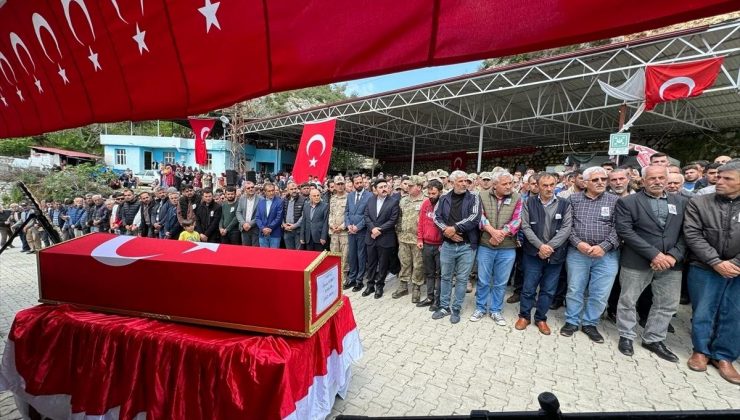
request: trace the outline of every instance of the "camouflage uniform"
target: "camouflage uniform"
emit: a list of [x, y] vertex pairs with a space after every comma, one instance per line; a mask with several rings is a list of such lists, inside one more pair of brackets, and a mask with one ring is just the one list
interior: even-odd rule
[[397, 225], [398, 238], [399, 242], [399, 258], [401, 265], [401, 270], [399, 276], [399, 286], [398, 291], [394, 292], [393, 297], [400, 297], [408, 293], [408, 283], [410, 279], [413, 283], [412, 294], [412, 303], [418, 303], [420, 299], [420, 287], [424, 282], [424, 271], [421, 251], [417, 246], [417, 231], [419, 214], [424, 198], [423, 194], [420, 194], [415, 198], [409, 195], [404, 197], [400, 200], [401, 219]]
[[[347, 203], [347, 193], [343, 189], [341, 194], [334, 195], [330, 201], [329, 212], [330, 251], [340, 253], [342, 257], [342, 269], [344, 278], [347, 278], [348, 270], [348, 233], [344, 221], [345, 211]], [[333, 228], [336, 226], [340, 229], [337, 234]]]

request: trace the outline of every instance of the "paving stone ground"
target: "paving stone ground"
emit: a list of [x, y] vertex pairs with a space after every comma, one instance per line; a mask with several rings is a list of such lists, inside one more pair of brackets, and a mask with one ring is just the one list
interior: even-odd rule
[[[489, 317], [475, 323], [467, 321], [474, 308], [474, 294], [467, 294], [460, 324], [451, 325], [448, 317], [435, 322], [427, 308], [417, 308], [410, 303], [410, 296], [395, 301], [389, 296], [398, 283], [394, 279], [386, 287], [387, 294], [379, 300], [349, 292], [365, 352], [364, 356], [355, 367], [347, 399], [337, 398], [331, 417], [341, 414], [370, 415], [431, 415], [467, 414], [476, 408], [497, 411], [538, 410], [537, 395], [545, 391], [556, 393], [564, 412], [730, 409], [740, 407], [740, 388], [724, 381], [712, 367], [705, 373], [690, 372], [685, 363], [691, 352], [689, 306], [682, 306], [673, 322], [677, 332], [668, 336], [667, 344], [682, 360], [676, 365], [657, 358], [636, 344], [634, 358], [624, 357], [617, 349], [618, 334], [614, 325], [604, 320], [600, 328], [605, 338], [605, 344], [594, 344], [580, 332], [569, 338], [558, 336], [557, 331], [563, 324], [563, 309], [551, 312], [549, 322], [554, 334], [544, 337], [532, 326], [523, 332], [513, 329], [519, 305], [506, 304], [504, 312], [508, 325], [500, 328]], [[17, 247], [0, 255], [0, 331], [3, 335], [0, 353], [16, 312], [36, 304], [38, 296], [35, 256], [22, 254]], [[20, 417], [10, 393], [0, 393], [0, 420], [13, 420]]]

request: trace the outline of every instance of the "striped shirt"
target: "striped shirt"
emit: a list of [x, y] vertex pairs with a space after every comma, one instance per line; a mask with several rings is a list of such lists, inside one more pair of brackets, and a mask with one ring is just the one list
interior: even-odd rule
[[576, 246], [581, 242], [585, 242], [591, 246], [598, 245], [606, 252], [618, 249], [619, 241], [615, 227], [614, 208], [619, 197], [605, 192], [594, 199], [590, 198], [583, 192], [571, 194], [570, 201], [572, 206], [573, 226], [570, 236], [571, 245]]

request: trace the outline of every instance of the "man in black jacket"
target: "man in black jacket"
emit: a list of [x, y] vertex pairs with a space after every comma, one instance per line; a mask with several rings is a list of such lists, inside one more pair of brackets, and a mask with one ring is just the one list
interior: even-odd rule
[[123, 190], [124, 203], [119, 207], [118, 214], [119, 214], [121, 234], [131, 236], [137, 236], [139, 226], [135, 222], [136, 216], [140, 209], [141, 204], [131, 189], [127, 188]]
[[631, 357], [634, 353], [632, 343], [636, 336], [634, 329], [637, 322], [636, 311], [637, 300], [648, 285], [653, 287], [652, 305], [643, 334], [642, 346], [668, 361], [677, 362], [679, 358], [664, 345], [669, 323], [679, 304], [682, 265], [686, 250], [682, 229], [682, 224], [687, 200], [680, 196], [666, 193], [667, 167], [653, 165], [642, 168], [644, 189], [638, 193], [620, 198], [617, 202], [615, 210], [615, 224], [617, 232], [624, 245], [621, 254], [620, 285], [621, 289], [617, 311], [617, 326], [620, 336], [618, 349], [624, 354]]
[[377, 191], [377, 196], [371, 197], [365, 209], [364, 218], [367, 231], [365, 242], [367, 253], [367, 286], [361, 296], [367, 296], [374, 293], [374, 298], [378, 299], [382, 297], [386, 277], [388, 273], [391, 254], [397, 243], [396, 226], [400, 212], [398, 200], [389, 196], [390, 189], [388, 183], [383, 179], [378, 179], [374, 185]]
[[202, 193], [202, 199], [195, 211], [195, 222], [196, 230], [200, 235], [201, 242], [220, 243], [221, 239], [219, 231], [219, 222], [221, 218], [221, 206], [214, 201], [212, 191], [205, 189]]
[[283, 237], [286, 249], [300, 249], [301, 245], [300, 239], [302, 238], [301, 231], [301, 225], [304, 206], [308, 201], [300, 194], [296, 182], [289, 182], [287, 185], [288, 197], [283, 202], [283, 221], [282, 225], [283, 233]]
[[306, 250], [319, 251], [323, 251], [328, 239], [328, 221], [329, 209], [327, 204], [321, 200], [321, 193], [315, 188], [310, 191], [309, 197], [310, 203], [303, 205], [303, 214], [301, 218], [301, 230], [300, 243]]

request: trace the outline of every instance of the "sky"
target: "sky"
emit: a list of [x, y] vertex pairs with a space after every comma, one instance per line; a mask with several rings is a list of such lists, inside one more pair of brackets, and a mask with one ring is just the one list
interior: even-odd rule
[[474, 61], [465, 63], [434, 67], [430, 67], [385, 75], [372, 77], [346, 82], [348, 94], [355, 94], [359, 96], [365, 96], [388, 91], [444, 79], [478, 71], [481, 61]]

